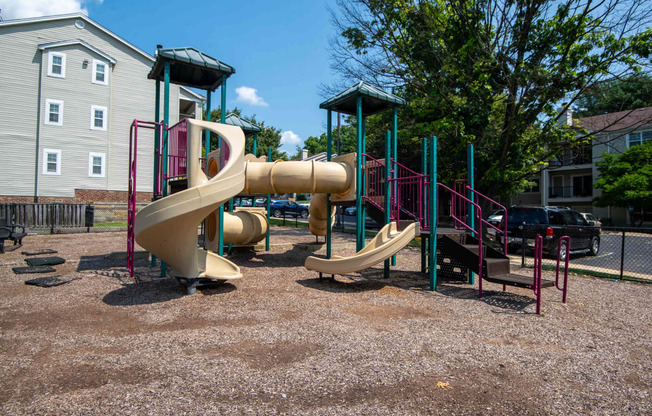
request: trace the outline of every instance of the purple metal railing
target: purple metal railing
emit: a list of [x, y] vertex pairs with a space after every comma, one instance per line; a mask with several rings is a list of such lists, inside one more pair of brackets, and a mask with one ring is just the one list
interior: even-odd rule
[[[366, 158], [365, 173], [366, 192], [363, 198], [371, 203], [384, 212], [385, 208], [385, 197], [384, 193], [385, 175], [385, 165], [384, 160], [382, 161], [376, 159], [369, 155], [363, 154]], [[390, 192], [390, 207], [392, 203], [392, 192]]]
[[535, 240], [534, 256], [533, 287], [534, 294], [536, 295], [536, 313], [540, 315], [541, 299], [541, 291], [542, 269], [543, 247], [543, 236], [537, 236]]
[[[563, 292], [562, 299], [562, 303], [566, 303], [567, 291], [568, 274], [571, 242], [569, 236], [563, 236], [559, 238], [558, 247], [558, 251], [556, 271], [555, 287]], [[564, 272], [563, 285], [563, 289], [559, 284], [559, 274], [561, 250], [562, 242], [565, 242], [566, 246], [565, 265]]]
[[186, 151], [187, 147], [187, 119], [184, 119], [179, 122], [168, 129], [168, 167], [167, 172], [163, 172], [163, 179], [172, 179], [186, 177], [187, 159]]
[[[136, 202], [137, 162], [137, 152], [138, 130], [140, 128], [150, 129], [155, 131], [154, 139], [156, 149], [156, 143], [161, 144], [162, 133], [165, 128], [164, 124], [144, 121], [134, 120], [130, 127], [129, 152], [129, 169], [128, 192], [128, 228], [127, 251], [127, 264], [130, 275], [130, 277], [134, 277], [135, 241], [134, 229], [136, 210]], [[154, 189], [156, 194], [161, 186], [158, 175], [155, 175]], [[160, 154], [154, 155], [159, 161], [159, 171], [161, 166], [161, 161]]]

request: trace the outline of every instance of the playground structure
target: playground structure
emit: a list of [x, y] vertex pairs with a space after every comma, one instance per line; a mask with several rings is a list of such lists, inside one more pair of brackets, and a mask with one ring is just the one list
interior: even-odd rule
[[[540, 309], [541, 287], [555, 286], [566, 294], [566, 286], [556, 282], [542, 279], [540, 257], [533, 277], [511, 274], [506, 250], [496, 250], [483, 241], [484, 231], [489, 227], [500, 233], [504, 232], [483, 219], [480, 202], [506, 208], [473, 189], [473, 146], [468, 147], [469, 177], [455, 182], [453, 189], [436, 181], [436, 138], [423, 140], [423, 173], [418, 173], [397, 162], [397, 107], [406, 103], [398, 97], [361, 82], [321, 104], [320, 108], [327, 109], [327, 162], [273, 162], [255, 155], [244, 155], [245, 126], [233, 121], [234, 126], [186, 119], [168, 129], [166, 122], [135, 122], [132, 126], [133, 157], [130, 175], [129, 250], [133, 253], [134, 239], [162, 261], [162, 276], [166, 274], [165, 265], [170, 264], [177, 279], [192, 293], [205, 280], [228, 280], [242, 277], [238, 266], [223, 257], [223, 243], [250, 244], [267, 238], [266, 248], [269, 249], [269, 195], [293, 192], [313, 193], [310, 208], [310, 233], [326, 237], [326, 258], [308, 257], [304, 266], [321, 274], [341, 274], [362, 270], [384, 261], [384, 276], [389, 277], [391, 258], [416, 237], [421, 236], [421, 271], [429, 274], [431, 290], [436, 290], [438, 269], [443, 276], [473, 283], [477, 273], [480, 298], [483, 279], [494, 283], [531, 288], [537, 297], [537, 313]], [[154, 202], [135, 214], [135, 202], [130, 204], [135, 188], [137, 127], [156, 130], [157, 151], [155, 161]], [[334, 220], [333, 204], [353, 204], [357, 206], [356, 255], [349, 257], [332, 256], [331, 231]], [[387, 132], [384, 161], [365, 153], [365, 120], [367, 116], [388, 109], [393, 109], [393, 132]], [[357, 152], [332, 159], [332, 110], [354, 115], [357, 119]], [[261, 210], [237, 210], [232, 213], [224, 213], [224, 204], [237, 195], [264, 195], [268, 196], [266, 218]], [[439, 196], [444, 193], [449, 195], [453, 228], [439, 226]], [[385, 226], [365, 247], [364, 219], [367, 213]], [[186, 188], [167, 197], [168, 182], [172, 177], [186, 180]], [[210, 252], [197, 247], [197, 228], [206, 217], [205, 243]], [[202, 130], [207, 138], [205, 148], [205, 174], [200, 165]], [[218, 135], [218, 151], [210, 153], [209, 131]], [[169, 56], [166, 61], [155, 66], [166, 68], [163, 77], [169, 83]], [[224, 84], [226, 79], [222, 73], [222, 108], [224, 121]], [[133, 274], [133, 254], [128, 266]]]

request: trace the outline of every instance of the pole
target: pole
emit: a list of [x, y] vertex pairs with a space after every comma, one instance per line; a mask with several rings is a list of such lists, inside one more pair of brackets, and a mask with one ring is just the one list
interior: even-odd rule
[[[208, 88], [206, 91], [207, 96], [206, 109], [206, 121], [211, 121], [211, 92]], [[209, 129], [204, 131], [205, 137], [205, 157], [207, 158], [210, 151], [210, 133]]]
[[[160, 80], [156, 78], [155, 85], [156, 90], [155, 93], [155, 136], [154, 140], [155, 144], [154, 163], [153, 190], [152, 201], [154, 201], [157, 196], [159, 185], [161, 165], [159, 165], [160, 159], [161, 145], [160, 140], [161, 136], [160, 127], [158, 124], [160, 121]], [[156, 256], [152, 254], [150, 267], [156, 267]]]
[[[393, 135], [392, 142], [392, 154], [395, 162], [397, 162], [398, 155], [397, 146], [398, 112], [397, 114], [398, 107], [394, 105], [393, 110], [393, 114], [392, 129]], [[393, 190], [393, 195], [396, 199], [398, 195], [397, 191], [398, 181], [394, 181]], [[396, 255], [393, 255], [391, 259], [391, 263], [394, 267], [396, 264]], [[400, 218], [400, 209], [396, 211], [398, 216], [396, 219], [398, 225]], [[398, 168], [393, 171], [394, 180], [397, 178], [397, 174]], [[395, 204], [399, 204], [399, 200], [395, 200]]]
[[[426, 181], [424, 181], [422, 192], [422, 214], [426, 224], [429, 222], [428, 213], [428, 187]], [[425, 274], [427, 269], [426, 267], [427, 261], [427, 245], [426, 243], [427, 239], [423, 235], [421, 238], [421, 272]], [[422, 173], [427, 176], [428, 168], [428, 160], [427, 156], [428, 148], [428, 142], [427, 138], [422, 140]], [[434, 226], [433, 224], [430, 224], [431, 233]]]
[[[166, 178], [168, 170], [168, 134], [169, 116], [170, 86], [170, 64], [167, 60], [164, 65], [164, 114], [163, 139], [164, 143], [163, 148], [163, 179], [164, 177], [162, 193], [164, 197], [167, 196], [168, 190], [168, 181]], [[161, 277], [165, 277], [167, 274], [167, 264], [162, 261], [161, 264]]]
[[361, 233], [361, 224], [362, 201], [361, 197], [362, 179], [362, 157], [361, 153], [362, 149], [362, 97], [358, 96], [356, 102], [356, 120], [357, 124], [356, 159], [356, 252], [362, 249], [364, 237]]
[[430, 288], [432, 291], [436, 291], [437, 287], [437, 263], [436, 254], [437, 234], [436, 223], [438, 207], [436, 205], [437, 181], [437, 138], [433, 136], [430, 145], [430, 175], [431, 179], [430, 184], [430, 203], [431, 209], [430, 222], [429, 257], [429, 266]]
[[[222, 256], [224, 252], [223, 232], [224, 214], [224, 205], [219, 206], [218, 248], [218, 255]], [[222, 73], [221, 94], [221, 117], [220, 119], [221, 123], [225, 123], [226, 111], [226, 75]], [[221, 149], [222, 141], [221, 137], [218, 137], [218, 148]], [[231, 200], [231, 206], [233, 205]]]
[[[332, 210], [330, 197], [331, 193], [327, 193], [326, 196], [327, 201], [326, 210], [326, 216], [327, 220], [326, 229], [326, 256], [329, 260], [331, 258], [332, 242], [331, 240], [332, 236], [331, 224], [332, 226], [331, 217], [331, 210]], [[327, 144], [327, 161], [330, 162], [332, 154], [332, 113], [330, 109], [327, 112], [327, 132], [326, 136]]]
[[[390, 213], [391, 207], [390, 200], [391, 196], [390, 192], [391, 166], [389, 162], [391, 155], [391, 134], [388, 130], [386, 134], [385, 149], [385, 170], [384, 174], [385, 178], [384, 189], [384, 198], [385, 220], [385, 224], [389, 224], [391, 220], [390, 219]], [[386, 259], [384, 262], [384, 277], [389, 279], [390, 275], [390, 259]]]
[[[266, 214], [268, 226], [268, 231], [266, 235], [266, 251], [270, 250], [270, 220], [271, 198], [271, 194], [269, 193], [267, 194], [266, 205]], [[266, 161], [270, 162], [271, 160], [271, 147], [268, 147], [268, 160]]]
[[[474, 149], [473, 144], [467, 144], [467, 185], [471, 189], [475, 189], [474, 184]], [[470, 202], [467, 206], [467, 223], [471, 229], [475, 229], [475, 208]], [[473, 203], [475, 199], [475, 193], [468, 189], [467, 194], [467, 198]], [[469, 270], [469, 284], [474, 284], [474, 273]], [[478, 236], [482, 231], [482, 221], [478, 225], [480, 229]], [[482, 246], [478, 249], [482, 250]]]
[[255, 157], [257, 157], [257, 133], [254, 133], [253, 142], [253, 147], [252, 152]]
[[[361, 150], [362, 158], [361, 164], [362, 164], [361, 176], [360, 181], [361, 185], [360, 194], [362, 198], [367, 195], [366, 190], [367, 183], [365, 175], [366, 173], [366, 116], [362, 116], [362, 146]], [[365, 248], [366, 226], [366, 204], [361, 201], [360, 224], [361, 233], [362, 237], [361, 242], [361, 248]]]

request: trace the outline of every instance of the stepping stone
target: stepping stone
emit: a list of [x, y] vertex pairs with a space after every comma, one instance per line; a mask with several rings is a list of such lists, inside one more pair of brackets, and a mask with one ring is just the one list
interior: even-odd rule
[[20, 253], [27, 256], [37, 255], [50, 254], [55, 254], [59, 252], [57, 250], [49, 249], [41, 249], [43, 250], [31, 251], [24, 251]]
[[29, 285], [33, 285], [41, 287], [52, 287], [62, 285], [70, 282], [75, 280], [79, 280], [81, 278], [62, 279], [60, 275], [55, 276], [46, 276], [25, 281], [25, 284]]
[[43, 273], [48, 273], [57, 271], [55, 269], [49, 266], [35, 266], [33, 267], [13, 267], [12, 270], [17, 274]]
[[29, 258], [24, 261], [30, 266], [35, 266], [56, 265], [65, 263], [65, 259], [58, 257], [39, 257], [35, 258]]

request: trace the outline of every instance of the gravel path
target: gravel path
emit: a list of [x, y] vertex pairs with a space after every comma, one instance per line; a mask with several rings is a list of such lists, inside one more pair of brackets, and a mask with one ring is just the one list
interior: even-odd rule
[[[272, 251], [239, 251], [228, 257], [240, 266], [245, 277], [231, 284], [202, 288], [192, 297], [171, 278], [160, 279], [144, 260], [138, 261], [137, 274], [144, 282], [136, 285], [128, 278], [124, 260], [106, 260], [104, 254], [126, 248], [126, 233], [28, 236], [21, 247], [0, 257], [0, 414], [87, 414], [217, 415], [236, 414], [365, 415], [405, 414], [630, 415], [652, 414], [652, 308], [652, 285], [603, 280], [577, 276], [570, 277], [568, 304], [561, 304], [561, 292], [545, 288], [541, 317], [534, 314], [534, 296], [527, 290], [484, 283], [486, 298], [477, 299], [477, 287], [443, 282], [439, 292], [428, 292], [428, 281], [419, 272], [419, 249], [409, 247], [399, 253], [397, 266], [390, 279], [382, 278], [382, 267], [323, 281], [301, 266], [311, 252], [292, 243], [315, 242], [307, 231], [272, 227]], [[55, 268], [62, 279], [80, 278], [62, 286], [42, 288], [23, 284], [35, 275], [15, 275], [10, 268], [25, 265], [20, 251], [53, 248], [68, 262]], [[354, 252], [353, 236], [334, 233], [334, 254], [349, 255]]]

